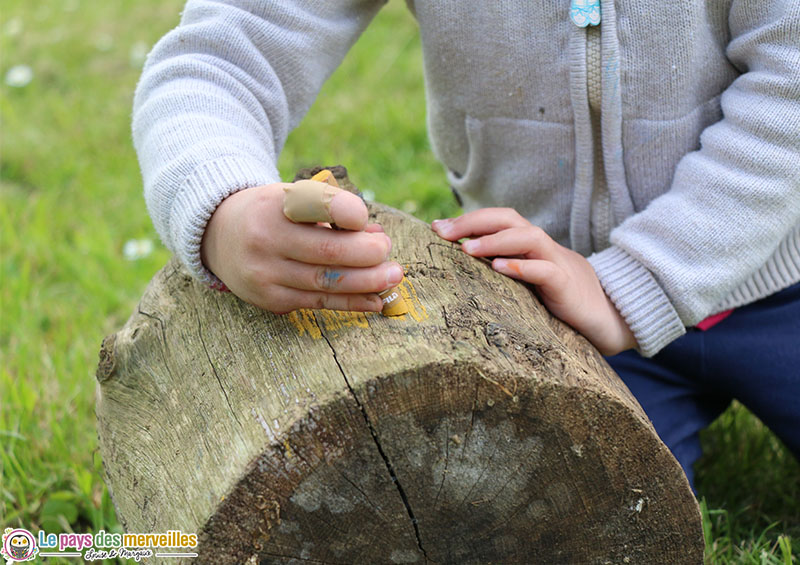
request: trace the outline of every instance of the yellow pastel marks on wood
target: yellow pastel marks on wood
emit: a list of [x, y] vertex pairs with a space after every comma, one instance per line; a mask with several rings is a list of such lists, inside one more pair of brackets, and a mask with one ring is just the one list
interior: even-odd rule
[[300, 337], [307, 333], [312, 339], [320, 339], [322, 336], [321, 330], [317, 324], [313, 311], [306, 309], [299, 310], [293, 311], [286, 316], [288, 320], [297, 330]]
[[[427, 312], [424, 306], [419, 299], [415, 287], [408, 278], [404, 278], [398, 288], [408, 307], [408, 313], [415, 321], [420, 322], [428, 318]], [[401, 318], [405, 318], [405, 314], [399, 317]]]
[[369, 327], [367, 319], [363, 312], [334, 311], [332, 310], [319, 310], [317, 313], [318, 317], [321, 318], [321, 324], [326, 332], [330, 332], [332, 336], [337, 336], [339, 331], [344, 328], [355, 327], [365, 329]]
[[[337, 337], [340, 331], [346, 328], [352, 328], [369, 329], [369, 323], [367, 315], [375, 316], [375, 313], [351, 312], [344, 311], [300, 309], [289, 313], [286, 317], [301, 337], [307, 335], [314, 339], [321, 339], [323, 330], [331, 337]], [[424, 306], [420, 301], [414, 285], [408, 278], [404, 278], [402, 282], [396, 288], [406, 303], [409, 313], [389, 318], [397, 320], [405, 320], [409, 317], [417, 322], [421, 322], [429, 317]]]
[[341, 311], [300, 309], [289, 313], [286, 318], [295, 328], [300, 336], [307, 334], [314, 339], [320, 339], [324, 330], [335, 337], [342, 328], [351, 327], [357, 327], [365, 329], [369, 327], [365, 314], [361, 312], [351, 312]]
[[293, 454], [288, 438], [284, 440], [283, 445], [285, 452], [286, 457], [288, 458], [292, 458]]

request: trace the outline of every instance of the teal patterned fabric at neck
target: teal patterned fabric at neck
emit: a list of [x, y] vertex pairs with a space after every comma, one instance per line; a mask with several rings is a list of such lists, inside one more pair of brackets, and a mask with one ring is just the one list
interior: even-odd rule
[[589, 25], [595, 26], [599, 24], [601, 20], [600, 0], [571, 0], [570, 13], [570, 17], [575, 24], [580, 27], [585, 27]]

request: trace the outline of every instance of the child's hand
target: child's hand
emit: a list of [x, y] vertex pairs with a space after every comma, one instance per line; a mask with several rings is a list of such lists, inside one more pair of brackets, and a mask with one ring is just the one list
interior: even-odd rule
[[476, 237], [462, 244], [462, 248], [466, 253], [478, 257], [504, 257], [494, 259], [492, 265], [495, 270], [506, 275], [535, 285], [546, 307], [556, 316], [569, 324], [591, 341], [603, 355], [612, 355], [637, 345], [633, 335], [622, 317], [605, 293], [590, 263], [579, 254], [556, 243], [542, 229], [531, 224], [514, 210], [509, 208], [485, 208], [451, 219], [434, 221], [432, 227], [437, 234], [450, 242], [466, 237]]
[[331, 215], [336, 223], [359, 231], [334, 230], [321, 225], [292, 223], [283, 214], [284, 182], [241, 190], [231, 195], [220, 204], [208, 222], [201, 246], [201, 255], [204, 265], [226, 284], [232, 292], [244, 300], [274, 313], [284, 313], [301, 308], [321, 308], [358, 311], [380, 311], [383, 303], [376, 293], [399, 284], [403, 275], [402, 266], [393, 262], [386, 262], [391, 248], [391, 241], [378, 224], [366, 225], [368, 215], [365, 204], [356, 196], [345, 191], [335, 195], [331, 204]]

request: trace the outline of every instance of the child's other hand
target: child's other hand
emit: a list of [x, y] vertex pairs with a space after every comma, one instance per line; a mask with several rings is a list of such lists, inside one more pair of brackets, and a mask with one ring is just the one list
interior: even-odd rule
[[496, 257], [491, 264], [495, 270], [510, 277], [535, 285], [545, 305], [553, 314], [573, 327], [593, 343], [603, 355], [612, 355], [637, 345], [633, 335], [622, 317], [605, 293], [590, 263], [581, 255], [556, 243], [541, 228], [534, 226], [512, 208], [485, 208], [451, 219], [434, 221], [431, 228], [445, 240], [454, 241], [467, 237], [474, 238], [462, 243], [462, 250], [475, 257]]
[[321, 308], [356, 311], [381, 311], [382, 302], [377, 293], [400, 283], [404, 271], [399, 264], [387, 261], [392, 242], [377, 224], [366, 225], [367, 213], [364, 203], [356, 196], [343, 191], [335, 196], [331, 204], [331, 216], [345, 225], [352, 226], [355, 219], [362, 218], [360, 231], [333, 230], [322, 225], [292, 223], [283, 214], [284, 182], [239, 191], [226, 198], [217, 208], [207, 224], [201, 247], [201, 255], [204, 265], [226, 284], [234, 294], [246, 301], [274, 313], [283, 313], [302, 308]]

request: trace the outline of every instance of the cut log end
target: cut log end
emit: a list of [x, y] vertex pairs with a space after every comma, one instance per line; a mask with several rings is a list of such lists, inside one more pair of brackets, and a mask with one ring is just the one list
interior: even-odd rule
[[203, 531], [201, 554], [231, 556], [231, 564], [255, 555], [260, 563], [287, 563], [299, 558], [324, 563], [667, 563], [702, 561], [702, 537], [696, 523], [696, 507], [680, 470], [649, 428], [624, 405], [607, 396], [518, 379], [470, 363], [428, 367], [376, 381], [314, 410], [263, 451]]

